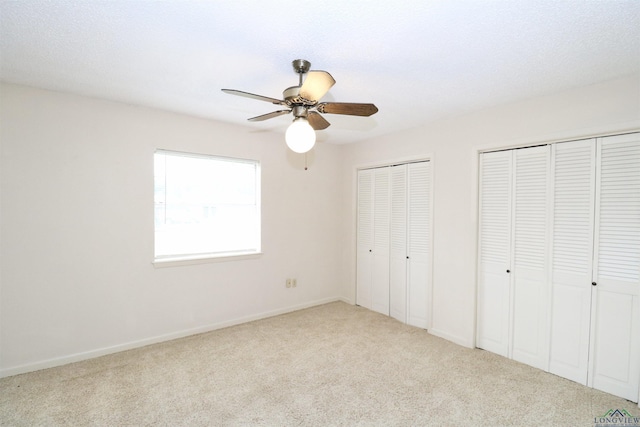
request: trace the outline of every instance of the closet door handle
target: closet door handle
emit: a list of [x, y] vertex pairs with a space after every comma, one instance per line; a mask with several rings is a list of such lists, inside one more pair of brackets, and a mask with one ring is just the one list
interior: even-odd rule
[[597, 286], [597, 282], [592, 282], [592, 284], [591, 282], [592, 286]]
[[409, 256], [406, 256], [406, 259], [409, 259]]
[[508, 269], [507, 268], [506, 273], [510, 273], [510, 270]]
[[370, 250], [369, 248], [369, 252], [372, 252], [371, 248]]

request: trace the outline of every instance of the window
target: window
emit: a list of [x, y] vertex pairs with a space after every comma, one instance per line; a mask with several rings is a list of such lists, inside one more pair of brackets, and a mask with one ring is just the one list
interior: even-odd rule
[[155, 213], [155, 261], [183, 260], [260, 253], [260, 166], [258, 161], [157, 150], [154, 155]]

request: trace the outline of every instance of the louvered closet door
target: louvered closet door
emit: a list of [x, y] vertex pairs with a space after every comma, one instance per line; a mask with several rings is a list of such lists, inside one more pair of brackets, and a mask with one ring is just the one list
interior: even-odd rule
[[478, 313], [477, 347], [508, 357], [509, 339], [509, 281], [511, 238], [512, 151], [484, 153], [480, 156], [479, 254]]
[[598, 147], [599, 170], [596, 194], [596, 246], [595, 250], [594, 299], [592, 306], [592, 341], [590, 382], [593, 387], [637, 402], [640, 374], [640, 308], [639, 304], [640, 288], [640, 139], [638, 134], [601, 138]]
[[389, 316], [389, 298], [390, 230], [390, 167], [374, 168], [374, 226], [372, 282], [372, 300], [371, 309]]
[[549, 291], [547, 283], [548, 243], [548, 214], [550, 150], [549, 146], [514, 150], [514, 206], [513, 211], [514, 235], [513, 240], [512, 305], [512, 359], [546, 370], [548, 362], [548, 339]]
[[553, 208], [551, 276], [552, 287], [551, 334], [549, 365], [550, 373], [587, 385], [590, 324], [594, 216], [595, 182], [595, 139], [587, 140], [556, 144], [552, 145]]
[[372, 297], [372, 277], [373, 255], [374, 232], [373, 228], [374, 224], [373, 197], [374, 186], [373, 175], [373, 170], [360, 170], [357, 175], [358, 179], [357, 200], [357, 234], [356, 303], [360, 306], [371, 309]]
[[429, 325], [429, 312], [430, 300], [429, 295], [431, 271], [430, 261], [431, 257], [430, 233], [431, 227], [430, 197], [431, 181], [431, 161], [408, 164], [408, 240], [407, 267], [408, 317], [407, 324], [427, 329]]
[[407, 165], [399, 165], [391, 167], [391, 187], [392, 191], [391, 202], [391, 236], [390, 259], [390, 316], [404, 323], [407, 323]]

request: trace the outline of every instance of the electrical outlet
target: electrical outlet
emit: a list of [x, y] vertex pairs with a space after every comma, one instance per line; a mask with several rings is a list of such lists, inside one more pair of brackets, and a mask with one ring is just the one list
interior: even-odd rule
[[292, 286], [292, 279], [286, 279], [286, 288], [291, 288]]

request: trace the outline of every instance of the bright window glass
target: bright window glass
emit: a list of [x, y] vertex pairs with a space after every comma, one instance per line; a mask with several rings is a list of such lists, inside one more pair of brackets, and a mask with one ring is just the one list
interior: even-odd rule
[[191, 259], [260, 253], [260, 167], [258, 161], [157, 150], [154, 156], [155, 209], [155, 261]]

